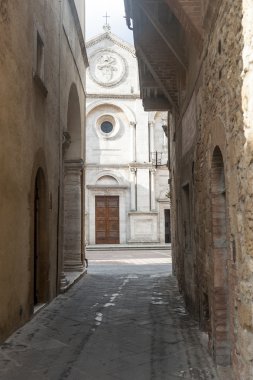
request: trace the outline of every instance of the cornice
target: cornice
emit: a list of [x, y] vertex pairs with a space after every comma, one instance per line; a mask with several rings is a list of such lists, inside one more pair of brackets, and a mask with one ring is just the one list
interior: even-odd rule
[[124, 95], [120, 94], [95, 94], [87, 93], [86, 96], [86, 98], [99, 99], [140, 99], [140, 95], [134, 94], [128, 94]]
[[93, 163], [86, 163], [85, 166], [85, 168], [90, 169], [113, 169], [128, 169], [129, 167], [129, 165], [127, 164], [109, 164], [111, 165], [105, 164], [105, 165]]
[[81, 50], [85, 65], [87, 68], [89, 65], [89, 64], [86, 50], [84, 38], [80, 22], [76, 7], [74, 0], [69, 0], [70, 10], [71, 8], [72, 13], [75, 23], [77, 33], [80, 45]]
[[129, 186], [116, 185], [112, 185], [108, 184], [109, 185], [104, 184], [106, 185], [86, 185], [87, 190], [88, 189], [99, 190], [104, 190], [117, 189], [115, 190], [119, 189], [124, 190], [129, 188]]

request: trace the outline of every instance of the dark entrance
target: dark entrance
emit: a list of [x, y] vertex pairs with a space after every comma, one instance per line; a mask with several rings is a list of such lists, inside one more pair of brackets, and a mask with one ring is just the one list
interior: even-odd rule
[[96, 244], [119, 244], [119, 196], [95, 196], [96, 220]]
[[33, 299], [34, 305], [47, 302], [48, 301], [49, 285], [49, 281], [48, 274], [49, 276], [48, 250], [48, 239], [47, 206], [48, 206], [46, 197], [47, 191], [46, 193], [45, 181], [43, 172], [40, 168], [37, 173], [35, 182], [34, 203], [34, 256], [33, 265], [34, 269], [33, 284]]
[[171, 234], [170, 217], [170, 211], [171, 210], [167, 209], [165, 211], [164, 209], [165, 223], [165, 243], [171, 243]]

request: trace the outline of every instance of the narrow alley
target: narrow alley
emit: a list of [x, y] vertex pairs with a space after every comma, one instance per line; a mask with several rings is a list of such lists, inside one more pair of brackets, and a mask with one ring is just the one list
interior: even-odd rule
[[113, 251], [89, 251], [87, 255], [89, 259], [88, 273], [66, 293], [59, 296], [22, 328], [15, 333], [2, 345], [0, 355], [0, 380], [7, 380], [127, 380], [168, 380], [187, 379], [202, 380], [217, 379], [215, 369], [209, 356], [201, 342], [201, 334], [196, 323], [192, 320], [184, 308], [182, 299], [179, 295], [175, 277], [171, 273], [171, 258], [169, 250], [143, 250]]

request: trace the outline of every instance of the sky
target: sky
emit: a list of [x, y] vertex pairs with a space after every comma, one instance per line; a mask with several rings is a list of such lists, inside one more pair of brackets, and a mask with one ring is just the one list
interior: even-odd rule
[[127, 27], [125, 18], [124, 1], [122, 0], [86, 0], [86, 40], [99, 34], [104, 32], [103, 30], [103, 26], [105, 23], [105, 19], [106, 11], [109, 17], [108, 22], [111, 27], [111, 32], [115, 34], [125, 41], [133, 44], [133, 40], [132, 33]]

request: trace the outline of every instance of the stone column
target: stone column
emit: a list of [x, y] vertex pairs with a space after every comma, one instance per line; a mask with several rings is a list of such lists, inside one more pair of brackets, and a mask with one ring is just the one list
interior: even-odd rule
[[83, 255], [82, 248], [83, 244], [82, 239], [83, 232], [82, 231], [83, 226], [82, 219], [83, 208], [82, 195], [82, 186], [83, 164], [83, 160], [70, 160], [64, 162], [64, 245], [63, 249], [64, 255], [64, 272], [82, 272], [84, 268], [83, 263]]
[[138, 169], [131, 167], [130, 169], [131, 175], [130, 179], [131, 191], [131, 211], [136, 211], [136, 170]]
[[155, 193], [155, 174], [156, 170], [155, 168], [151, 168], [150, 171], [151, 178], [150, 181], [150, 191], [151, 207], [151, 211], [152, 211], [156, 210], [156, 206]]
[[131, 130], [131, 134], [132, 150], [132, 161], [135, 162], [136, 160], [136, 123], [134, 122], [130, 122]]
[[150, 152], [151, 158], [150, 156], [150, 161], [152, 161], [152, 153], [154, 153], [154, 124], [155, 126], [154, 122], [149, 122], [150, 134]]

